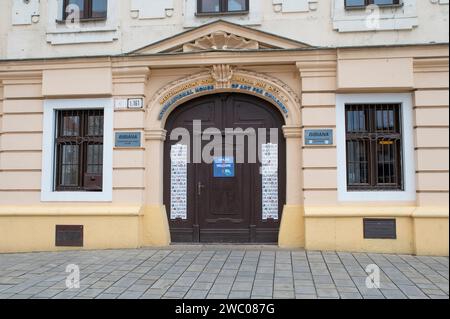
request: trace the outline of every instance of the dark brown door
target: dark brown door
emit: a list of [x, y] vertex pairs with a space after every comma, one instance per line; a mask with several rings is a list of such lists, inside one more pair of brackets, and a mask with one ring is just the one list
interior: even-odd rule
[[[283, 118], [273, 105], [256, 97], [240, 94], [218, 94], [198, 98], [178, 107], [170, 116], [166, 125], [168, 136], [165, 146], [164, 183], [164, 200], [168, 213], [172, 242], [233, 243], [277, 243], [282, 208], [285, 202], [285, 187], [286, 181], [285, 162], [285, 142], [282, 132]], [[171, 210], [171, 148], [179, 141], [170, 139], [171, 132], [177, 128], [185, 128], [190, 132], [192, 146], [195, 133], [193, 127], [193, 120], [201, 120], [202, 131], [208, 128], [217, 128], [223, 136], [222, 154], [233, 149], [233, 159], [234, 172], [229, 175], [216, 175], [214, 163], [192, 163], [193, 155], [193, 147], [189, 148], [191, 163], [187, 164], [187, 213], [185, 218], [172, 219]], [[278, 130], [278, 219], [263, 219], [263, 204], [261, 165], [258, 155], [256, 163], [248, 157], [248, 148], [250, 141], [248, 136], [240, 140], [235, 137], [229, 145], [225, 143], [225, 131], [227, 129], [254, 129], [257, 133], [259, 128], [267, 128], [266, 142], [268, 143], [270, 128]], [[236, 155], [238, 150], [245, 154], [243, 163], [239, 163]], [[202, 141], [203, 147], [211, 141]], [[255, 137], [258, 144], [264, 142]]]

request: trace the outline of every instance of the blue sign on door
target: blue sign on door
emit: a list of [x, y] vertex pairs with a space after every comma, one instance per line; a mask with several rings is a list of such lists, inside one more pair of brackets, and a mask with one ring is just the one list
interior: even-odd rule
[[235, 169], [234, 158], [232, 157], [223, 157], [219, 158], [214, 159], [214, 177], [219, 178], [226, 178], [235, 177]]

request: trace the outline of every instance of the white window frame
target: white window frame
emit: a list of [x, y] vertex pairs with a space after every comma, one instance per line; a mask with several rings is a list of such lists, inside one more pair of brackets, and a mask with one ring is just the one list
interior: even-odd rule
[[[113, 144], [113, 118], [114, 114], [113, 103], [113, 99], [106, 98], [104, 99], [93, 99], [49, 100], [44, 100], [43, 133], [42, 177], [41, 188], [41, 202], [108, 202], [112, 201]], [[61, 110], [88, 110], [91, 109], [104, 109], [103, 171], [103, 181], [102, 192], [64, 192], [55, 190], [55, 172], [56, 168], [55, 157], [56, 120], [56, 111]]]
[[[337, 171], [338, 196], [338, 201], [371, 202], [373, 201], [388, 202], [396, 201], [400, 202], [416, 200], [415, 164], [414, 153], [413, 105], [412, 100], [412, 95], [408, 93], [402, 94], [389, 93], [385, 94], [338, 94], [336, 97], [336, 109], [337, 161], [338, 168]], [[402, 110], [402, 144], [403, 160], [402, 164], [404, 189], [396, 191], [349, 191], [347, 183], [346, 139], [345, 114], [345, 104], [372, 104], [374, 103], [387, 104], [400, 103]]]

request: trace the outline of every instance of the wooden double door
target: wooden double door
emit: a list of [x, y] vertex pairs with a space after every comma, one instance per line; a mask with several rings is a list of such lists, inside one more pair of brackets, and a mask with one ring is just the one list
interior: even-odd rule
[[[166, 124], [167, 138], [165, 143], [164, 180], [164, 200], [168, 214], [172, 242], [177, 243], [277, 243], [282, 210], [285, 203], [286, 174], [285, 165], [286, 148], [282, 131], [283, 119], [278, 110], [271, 104], [259, 98], [242, 94], [223, 93], [198, 98], [178, 107], [170, 116]], [[255, 135], [257, 145], [270, 142], [270, 129], [277, 131], [277, 157], [278, 167], [276, 175], [270, 182], [277, 182], [276, 196], [263, 196], [263, 181], [260, 158], [256, 149], [256, 163], [249, 154], [249, 147], [255, 144], [248, 136], [238, 139], [239, 133], [235, 135], [232, 142], [225, 139], [226, 129], [235, 129], [239, 128], [243, 130], [252, 129], [256, 132], [260, 129], [266, 129], [265, 142], [261, 136]], [[185, 194], [174, 193], [184, 189], [177, 186], [178, 180], [173, 178], [174, 173], [171, 152], [179, 140], [171, 140], [170, 136], [180, 128], [187, 130], [190, 136], [190, 145], [187, 151], [189, 162], [185, 168]], [[194, 138], [201, 142], [202, 150], [210, 141], [201, 139], [200, 133], [213, 127], [222, 136], [222, 156], [211, 162], [198, 161], [198, 155], [194, 155]], [[172, 200], [185, 200], [186, 216], [174, 218], [172, 211]], [[276, 200], [277, 216], [263, 217], [263, 207], [268, 199]], [[230, 154], [231, 149], [233, 156], [224, 159], [225, 154]], [[198, 131], [198, 121], [201, 121], [201, 131]], [[238, 160], [237, 151], [243, 156]], [[221, 166], [219, 158], [224, 160]], [[225, 171], [220, 171], [221, 167], [225, 167]], [[197, 120], [197, 128], [193, 125]]]

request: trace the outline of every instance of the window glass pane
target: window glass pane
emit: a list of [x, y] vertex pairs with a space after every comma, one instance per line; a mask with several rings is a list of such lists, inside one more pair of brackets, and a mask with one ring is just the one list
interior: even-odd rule
[[228, 0], [228, 11], [232, 12], [233, 11], [245, 11], [247, 10], [246, 5], [246, 0]]
[[378, 177], [378, 184], [392, 184], [397, 182], [397, 176], [395, 167], [396, 159], [396, 142], [392, 140], [387, 140], [383, 139], [377, 142], [377, 153], [378, 169], [377, 173]]
[[376, 105], [376, 125], [377, 131], [384, 131], [391, 132], [398, 131], [399, 126], [396, 122], [398, 121], [399, 109], [399, 105]]
[[365, 0], [346, 0], [346, 6], [364, 6], [365, 4]]
[[[73, 12], [72, 6], [76, 6], [77, 9], [78, 7], [80, 14], [80, 18], [81, 18], [85, 17], [85, 13], [84, 0], [68, 0], [66, 1], [66, 5], [67, 7], [65, 9], [70, 6], [71, 10], [68, 13]], [[67, 10], [65, 10], [65, 11], [67, 15]]]
[[369, 183], [369, 141], [365, 140], [359, 140], [355, 141], [347, 141], [348, 171], [348, 182], [350, 185], [367, 184]]
[[92, 0], [92, 18], [105, 18], [107, 15], [107, 0]]
[[353, 105], [355, 106], [347, 106], [347, 132], [364, 132], [368, 131], [368, 122], [367, 124], [368, 109], [363, 106], [357, 105]]
[[201, 3], [201, 12], [205, 13], [216, 12], [220, 12], [220, 0], [202, 0]]
[[103, 145], [88, 145], [87, 150], [87, 173], [90, 174], [102, 175], [103, 153]]
[[390, 5], [398, 3], [398, 1], [396, 0], [374, 0], [373, 3], [377, 5]]
[[63, 119], [62, 136], [79, 136], [80, 134], [80, 118], [77, 114], [72, 116], [64, 116]]
[[88, 135], [91, 136], [103, 136], [103, 116], [101, 115], [92, 115], [88, 117]]
[[62, 145], [61, 174], [61, 186], [78, 186], [79, 170], [79, 145]]

